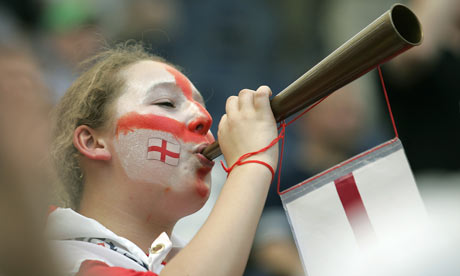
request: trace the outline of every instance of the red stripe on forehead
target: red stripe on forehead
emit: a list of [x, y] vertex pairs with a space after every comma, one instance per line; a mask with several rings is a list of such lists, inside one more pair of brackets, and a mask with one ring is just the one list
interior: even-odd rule
[[204, 143], [209, 143], [213, 141], [208, 141], [211, 137], [192, 132], [188, 130], [185, 124], [171, 118], [156, 115], [152, 114], [140, 114], [136, 112], [131, 112], [124, 115], [119, 119], [117, 123], [116, 133], [117, 137], [120, 133], [126, 134], [135, 130], [136, 129], [147, 129], [167, 132], [173, 134], [176, 138], [181, 140], [185, 142]]
[[183, 92], [186, 98], [192, 101], [193, 101], [192, 96], [192, 85], [190, 81], [180, 72], [176, 69], [168, 65], [165, 65], [166, 70], [171, 74], [174, 76], [177, 85]]
[[210, 126], [212, 123], [212, 118], [210, 114], [208, 112], [202, 105], [202, 104], [194, 100], [192, 96], [192, 85], [191, 83], [186, 76], [171, 66], [167, 65], [165, 65], [166, 70], [175, 77], [176, 84], [183, 92], [186, 98], [196, 104], [197, 106], [205, 117], [207, 117], [210, 122]]

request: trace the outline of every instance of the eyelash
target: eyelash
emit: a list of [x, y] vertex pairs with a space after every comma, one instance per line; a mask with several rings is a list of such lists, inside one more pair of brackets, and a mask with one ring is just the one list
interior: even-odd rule
[[155, 105], [163, 106], [166, 107], [171, 108], [175, 108], [175, 105], [171, 102], [157, 102], [159, 103], [155, 103]]

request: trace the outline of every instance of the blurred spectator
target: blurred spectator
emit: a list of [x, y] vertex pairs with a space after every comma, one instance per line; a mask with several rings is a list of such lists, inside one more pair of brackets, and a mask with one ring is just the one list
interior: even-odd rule
[[44, 5], [44, 0], [25, 0], [21, 1], [9, 0], [0, 0], [0, 6], [2, 11], [6, 10], [14, 17], [15, 21], [20, 22], [21, 28], [28, 29], [33, 29], [37, 25], [40, 18], [40, 15]]
[[289, 224], [286, 218], [286, 214], [282, 208], [272, 206], [265, 209], [261, 218], [256, 235], [247, 270], [245, 274], [247, 276], [297, 276], [304, 275], [302, 265], [291, 231]]
[[55, 94], [55, 98], [59, 98], [66, 90], [75, 77], [75, 72], [78, 64], [83, 60], [88, 57], [101, 47], [105, 41], [100, 34], [99, 27], [99, 18], [98, 11], [94, 6], [91, 1], [83, 0], [51, 0], [46, 2], [41, 18], [41, 27], [37, 37], [37, 49], [44, 68], [44, 73], [46, 81]]
[[297, 166], [305, 172], [310, 172], [310, 174], [316, 174], [341, 162], [364, 149], [365, 134], [366, 126], [368, 125], [366, 108], [368, 104], [364, 101], [363, 94], [367, 91], [362, 91], [358, 83], [352, 83], [337, 91], [297, 121], [295, 125], [300, 136], [296, 146], [297, 150], [294, 154]]
[[[143, 42], [147, 45], [151, 45], [154, 53], [164, 56], [170, 55], [172, 46], [177, 38], [179, 32], [183, 27], [183, 9], [181, 1], [175, 0], [164, 1], [160, 0], [126, 0], [121, 2], [123, 6], [122, 21], [119, 17], [114, 19], [123, 22], [113, 34], [116, 40], [125, 41], [130, 39], [134, 39]], [[103, 22], [104, 28], [107, 28], [108, 22]], [[187, 49], [183, 49], [185, 52]]]
[[8, 166], [26, 169], [30, 174], [20, 174], [25, 183], [37, 182], [26, 189], [33, 195], [42, 190], [43, 188], [34, 176], [43, 172], [42, 165], [46, 164], [46, 159], [48, 151], [48, 140], [49, 128], [48, 113], [51, 107], [51, 103], [49, 93], [44, 83], [38, 67], [32, 56], [23, 50], [0, 46], [0, 98], [0, 108], [2, 115], [0, 118], [0, 125], [2, 128], [2, 142], [0, 145], [3, 159], [8, 160]]
[[79, 63], [103, 47], [113, 45], [120, 41], [124, 41], [132, 39], [141, 41], [147, 45], [151, 45], [153, 53], [170, 58], [173, 46], [177, 43], [175, 36], [181, 25], [181, 6], [179, 1], [123, 0], [102, 0], [98, 1], [80, 0], [46, 0], [40, 19], [40, 31], [36, 37], [38, 51], [44, 66], [46, 80], [58, 98], [64, 93], [75, 77]]
[[2, 135], [0, 146], [0, 218], [2, 225], [0, 232], [0, 275], [54, 275], [51, 259], [45, 243], [42, 231], [46, 217], [51, 180], [47, 157], [48, 150], [48, 112], [50, 108], [50, 97], [39, 72], [39, 69], [31, 55], [17, 47], [15, 49], [0, 45], [0, 131]]

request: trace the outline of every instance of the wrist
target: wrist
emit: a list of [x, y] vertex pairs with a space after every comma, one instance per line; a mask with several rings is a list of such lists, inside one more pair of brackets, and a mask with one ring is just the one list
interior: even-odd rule
[[277, 160], [278, 162], [278, 154], [277, 152], [273, 152], [273, 149], [270, 149], [269, 151], [257, 154], [249, 157], [241, 161], [260, 161], [265, 163], [269, 165], [275, 172], [276, 170], [278, 165]]
[[272, 174], [272, 167], [264, 162], [266, 165], [257, 162], [253, 162], [254, 161], [259, 161], [257, 160], [247, 160], [252, 162], [237, 165], [235, 165], [232, 170], [228, 172], [228, 176], [229, 178], [233, 175], [240, 175], [245, 174], [254, 176], [255, 174], [259, 180], [267, 180], [262, 182], [267, 183], [271, 183], [274, 177], [274, 169]]
[[221, 162], [222, 168], [226, 171], [228, 175], [236, 168], [243, 166], [250, 167], [249, 165], [256, 164], [254, 165], [259, 165], [259, 170], [261, 165], [267, 169], [264, 171], [270, 171], [271, 179], [270, 184], [273, 179], [274, 179], [275, 171], [275, 170], [272, 165], [264, 161], [256, 159], [253, 158], [249, 160], [245, 160], [244, 155], [240, 159], [235, 162], [231, 167], [227, 168], [224, 165], [222, 161]]
[[[284, 138], [284, 126], [283, 129], [279, 136], [273, 140], [270, 144], [263, 148], [257, 151], [251, 152], [246, 153], [239, 157], [237, 161], [236, 160], [230, 168], [226, 168], [221, 160], [221, 164], [224, 170], [229, 174], [235, 167], [243, 165], [252, 164], [256, 164], [265, 166], [270, 172], [273, 180], [274, 179], [275, 171], [277, 165], [276, 161], [278, 157], [278, 150], [276, 146], [279, 140]], [[266, 159], [267, 161], [262, 160], [260, 159]], [[273, 164], [269, 163], [273, 162]]]

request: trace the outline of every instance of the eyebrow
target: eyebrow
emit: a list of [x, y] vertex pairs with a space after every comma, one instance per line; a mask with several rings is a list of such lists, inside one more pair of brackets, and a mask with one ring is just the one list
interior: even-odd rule
[[151, 93], [156, 87], [166, 84], [171, 84], [175, 85], [175, 82], [173, 81], [162, 81], [155, 83], [150, 86], [147, 90], [147, 93]]
[[[171, 81], [167, 80], [166, 81], [162, 81], [152, 84], [147, 90], [147, 94], [150, 93], [152, 93], [155, 88], [162, 85], [167, 84], [171, 84], [177, 86], [176, 82], [175, 81]], [[197, 98], [196, 101], [198, 101], [204, 108], [205, 106], [205, 102], [203, 97], [200, 92], [195, 89], [194, 92], [197, 92], [192, 94], [192, 98], [196, 97]], [[184, 93], [183, 90], [182, 93]]]

